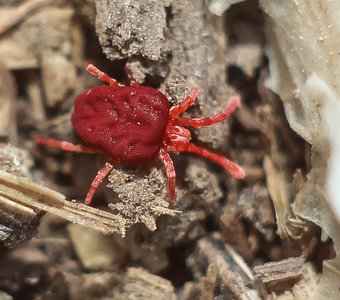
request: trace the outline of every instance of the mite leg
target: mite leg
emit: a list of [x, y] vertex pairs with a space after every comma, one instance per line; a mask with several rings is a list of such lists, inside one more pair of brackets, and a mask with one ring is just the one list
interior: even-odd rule
[[233, 113], [234, 113], [237, 108], [240, 107], [240, 101], [239, 97], [235, 96], [234, 95], [229, 101], [227, 105], [224, 110], [220, 113], [216, 114], [216, 115], [204, 118], [185, 118], [179, 117], [175, 119], [174, 120], [174, 125], [183, 126], [201, 127], [205, 126], [209, 126], [222, 121], [226, 119]]
[[95, 192], [99, 186], [102, 182], [105, 177], [112, 171], [113, 167], [114, 166], [110, 163], [112, 162], [106, 162], [104, 166], [99, 170], [96, 176], [92, 182], [89, 190], [85, 199], [85, 204], [89, 205], [91, 202]]
[[100, 80], [104, 82], [107, 82], [110, 86], [115, 87], [121, 86], [117, 81], [109, 76], [105, 73], [99, 70], [98, 68], [91, 64], [89, 64], [86, 69], [87, 72], [95, 76]]
[[236, 164], [227, 159], [226, 157], [220, 154], [211, 151], [205, 148], [198, 146], [195, 145], [191, 143], [186, 143], [188, 144], [179, 145], [173, 150], [176, 152], [189, 152], [194, 153], [200, 156], [208, 159], [214, 162], [222, 167], [227, 171], [234, 177], [238, 179], [240, 179], [244, 178], [245, 174], [243, 170]]
[[175, 118], [179, 115], [185, 111], [193, 104], [199, 93], [198, 89], [195, 89], [191, 91], [191, 92], [180, 104], [176, 106], [171, 108], [169, 114], [170, 118], [174, 119]]
[[132, 74], [132, 73], [125, 65], [125, 68], [124, 69], [129, 81], [129, 85], [132, 86], [137, 86], [139, 85], [133, 77]]
[[40, 138], [35, 140], [36, 143], [40, 145], [45, 145], [51, 148], [55, 148], [63, 150], [72, 152], [85, 153], [91, 153], [89, 154], [97, 153], [101, 153], [103, 152], [93, 147], [82, 145], [78, 145], [65, 141], [59, 141], [54, 139], [44, 138]]
[[169, 193], [169, 197], [171, 202], [175, 202], [176, 198], [175, 190], [176, 186], [176, 174], [173, 162], [171, 158], [168, 153], [163, 149], [161, 149], [159, 155], [159, 156], [165, 167], [166, 172], [168, 180]]

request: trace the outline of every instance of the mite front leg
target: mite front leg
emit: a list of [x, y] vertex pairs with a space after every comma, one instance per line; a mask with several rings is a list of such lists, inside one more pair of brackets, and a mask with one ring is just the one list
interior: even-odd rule
[[197, 97], [199, 93], [198, 89], [195, 89], [191, 91], [191, 92], [180, 104], [176, 106], [171, 108], [169, 113], [169, 117], [172, 119], [174, 119], [184, 112], [193, 104]]
[[110, 163], [112, 162], [106, 162], [104, 166], [99, 170], [96, 176], [92, 182], [89, 190], [85, 199], [85, 204], [89, 205], [91, 203], [95, 192], [104, 179], [112, 170], [114, 166]]
[[131, 70], [129, 69], [125, 66], [124, 69], [129, 81], [129, 85], [132, 86], [137, 86], [139, 85], [133, 77]]
[[110, 86], [115, 87], [121, 86], [117, 81], [109, 76], [105, 73], [99, 70], [98, 68], [91, 64], [89, 64], [86, 69], [87, 72], [95, 76], [100, 80], [104, 82], [107, 82]]
[[192, 118], [177, 117], [173, 122], [174, 125], [182, 126], [186, 126], [199, 127], [209, 126], [222, 121], [226, 119], [239, 107], [240, 107], [240, 101], [239, 97], [235, 96], [229, 100], [227, 105], [224, 110], [220, 113], [216, 114], [216, 115], [204, 118]]
[[166, 172], [168, 180], [169, 194], [169, 198], [171, 202], [175, 202], [176, 198], [175, 187], [176, 189], [176, 174], [173, 162], [169, 154], [163, 149], [161, 149], [159, 155], [159, 156], [165, 167]]
[[35, 140], [36, 143], [40, 145], [45, 145], [51, 148], [55, 148], [63, 150], [72, 152], [85, 153], [93, 154], [97, 153], [101, 153], [103, 152], [93, 147], [81, 145], [72, 144], [72, 143], [65, 141], [59, 141], [54, 139], [44, 138], [39, 138]]

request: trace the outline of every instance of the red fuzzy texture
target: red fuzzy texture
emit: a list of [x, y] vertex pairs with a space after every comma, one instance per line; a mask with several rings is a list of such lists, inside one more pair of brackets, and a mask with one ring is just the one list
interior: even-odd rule
[[136, 166], [146, 164], [154, 160], [159, 153], [169, 118], [169, 103], [166, 97], [159, 91], [151, 87], [139, 86], [111, 87], [112, 86], [97, 86], [81, 94], [76, 98], [72, 121], [75, 130], [86, 144], [93, 146], [110, 155], [114, 161], [117, 161], [129, 166]]

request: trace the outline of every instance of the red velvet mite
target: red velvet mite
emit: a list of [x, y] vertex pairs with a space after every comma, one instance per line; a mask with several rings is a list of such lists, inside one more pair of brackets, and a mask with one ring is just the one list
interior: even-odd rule
[[232, 97], [222, 112], [210, 117], [192, 119], [178, 116], [190, 107], [198, 96], [198, 90], [194, 89], [178, 106], [171, 107], [165, 95], [153, 88], [139, 85], [130, 78], [130, 86], [123, 86], [91, 64], [87, 66], [87, 71], [101, 80], [110, 84], [92, 88], [81, 94], [76, 99], [72, 119], [72, 123], [74, 128], [86, 145], [76, 145], [68, 142], [51, 139], [37, 139], [37, 143], [68, 151], [87, 153], [107, 153], [111, 158], [98, 172], [92, 183], [85, 200], [85, 204], [90, 204], [95, 191], [103, 180], [117, 164], [136, 167], [149, 163], [159, 157], [164, 164], [168, 180], [170, 201], [175, 201], [175, 169], [171, 158], [168, 152], [190, 152], [209, 159], [222, 167], [236, 178], [241, 179], [245, 175], [242, 169], [222, 155], [212, 152], [205, 148], [194, 145], [190, 142], [191, 132], [182, 126], [198, 127], [209, 126], [226, 119], [241, 105], [238, 97]]

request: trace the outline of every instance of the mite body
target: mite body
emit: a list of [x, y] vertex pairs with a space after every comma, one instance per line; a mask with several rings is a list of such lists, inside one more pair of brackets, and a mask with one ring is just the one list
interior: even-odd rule
[[75, 145], [69, 142], [46, 139], [38, 139], [37, 143], [68, 151], [87, 153], [106, 153], [111, 159], [100, 169], [92, 183], [85, 200], [85, 204], [90, 204], [96, 189], [117, 163], [132, 167], [138, 167], [149, 163], [158, 158], [164, 163], [169, 185], [169, 195], [170, 201], [175, 201], [175, 181], [176, 175], [174, 165], [168, 152], [190, 152], [209, 159], [222, 167], [236, 178], [240, 179], [244, 177], [244, 172], [238, 165], [232, 162], [222, 155], [211, 151], [205, 148], [197, 146], [190, 142], [191, 132], [183, 126], [200, 127], [209, 126], [224, 120], [240, 106], [240, 101], [238, 97], [232, 97], [223, 111], [213, 116], [202, 118], [185, 118], [179, 116], [190, 107], [198, 96], [198, 90], [194, 89], [179, 105], [170, 108], [170, 104], [165, 95], [153, 88], [138, 85], [131, 79], [131, 86], [123, 86], [92, 65], [88, 65], [87, 71], [103, 81], [109, 84], [92, 88], [79, 95], [76, 99], [72, 120], [73, 127], [86, 145]]
[[114, 161], [129, 166], [135, 166], [147, 164], [154, 160], [158, 155], [161, 148], [168, 120], [170, 106], [168, 100], [162, 93], [155, 89], [149, 87], [137, 86], [114, 87], [108, 86], [99, 86], [91, 89], [78, 96], [76, 100], [72, 121], [75, 130], [86, 144], [94, 146], [111, 156]]

